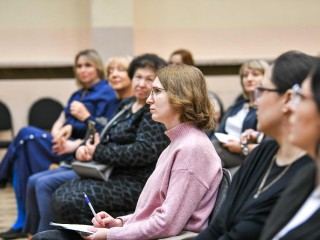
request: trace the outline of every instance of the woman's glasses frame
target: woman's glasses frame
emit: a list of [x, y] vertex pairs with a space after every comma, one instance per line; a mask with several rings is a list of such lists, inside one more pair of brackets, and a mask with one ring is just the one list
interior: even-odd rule
[[164, 88], [154, 87], [151, 88], [151, 92], [150, 94], [153, 100], [155, 100], [158, 94], [159, 94], [163, 91], [166, 91]]
[[283, 92], [278, 89], [276, 89], [261, 87], [256, 87], [254, 91], [254, 96], [256, 101], [257, 100], [262, 96], [263, 92], [267, 91], [268, 92], [272, 92], [281, 93]]

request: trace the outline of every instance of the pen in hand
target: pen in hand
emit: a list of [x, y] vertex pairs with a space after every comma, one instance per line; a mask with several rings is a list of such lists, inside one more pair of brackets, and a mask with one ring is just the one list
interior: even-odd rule
[[85, 199], [91, 210], [94, 216], [98, 222], [100, 222], [97, 217], [97, 215], [94, 209], [93, 208], [91, 203], [87, 195], [83, 192]]

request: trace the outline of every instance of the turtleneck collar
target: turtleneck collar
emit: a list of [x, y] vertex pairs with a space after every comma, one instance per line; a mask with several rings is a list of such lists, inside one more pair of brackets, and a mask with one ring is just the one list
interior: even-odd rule
[[193, 124], [187, 123], [183, 123], [171, 129], [166, 131], [165, 133], [169, 138], [171, 142], [176, 139], [182, 137], [189, 132], [190, 132], [191, 129], [197, 129]]

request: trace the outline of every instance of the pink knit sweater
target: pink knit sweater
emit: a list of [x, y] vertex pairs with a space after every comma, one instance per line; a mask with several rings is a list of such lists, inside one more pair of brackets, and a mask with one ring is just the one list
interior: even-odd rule
[[172, 143], [163, 151], [158, 160], [156, 168], [148, 180], [140, 196], [134, 214], [121, 217], [124, 222], [123, 227], [117, 227], [109, 229], [107, 235], [108, 240], [118, 239], [119, 240], [137, 240], [162, 238], [177, 235], [183, 230], [199, 232], [205, 228], [208, 223], [207, 219], [214, 206], [219, 184], [222, 178], [221, 161], [208, 137], [201, 131], [195, 127], [189, 124], [182, 124], [165, 132], [170, 139]]

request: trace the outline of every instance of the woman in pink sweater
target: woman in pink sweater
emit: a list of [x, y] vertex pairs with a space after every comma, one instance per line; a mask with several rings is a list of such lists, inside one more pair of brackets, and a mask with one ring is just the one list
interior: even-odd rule
[[[100, 212], [92, 220], [94, 227], [88, 229], [95, 234], [81, 237], [88, 240], [99, 239], [139, 240], [164, 238], [177, 235], [184, 230], [198, 232], [207, 227], [209, 215], [213, 208], [222, 176], [221, 161], [210, 141], [203, 130], [213, 126], [214, 111], [207, 94], [207, 88], [204, 76], [196, 67], [181, 65], [177, 66], [169, 66], [158, 71], [158, 76], [153, 82], [150, 96], [147, 100], [153, 120], [164, 124], [167, 129], [166, 134], [170, 139], [171, 143], [159, 157], [156, 168], [148, 180], [140, 196], [134, 214], [114, 218], [105, 212]], [[71, 237], [70, 233], [61, 232], [51, 236], [55, 239], [66, 239], [62, 236]], [[39, 239], [52, 239], [43, 235]]]

